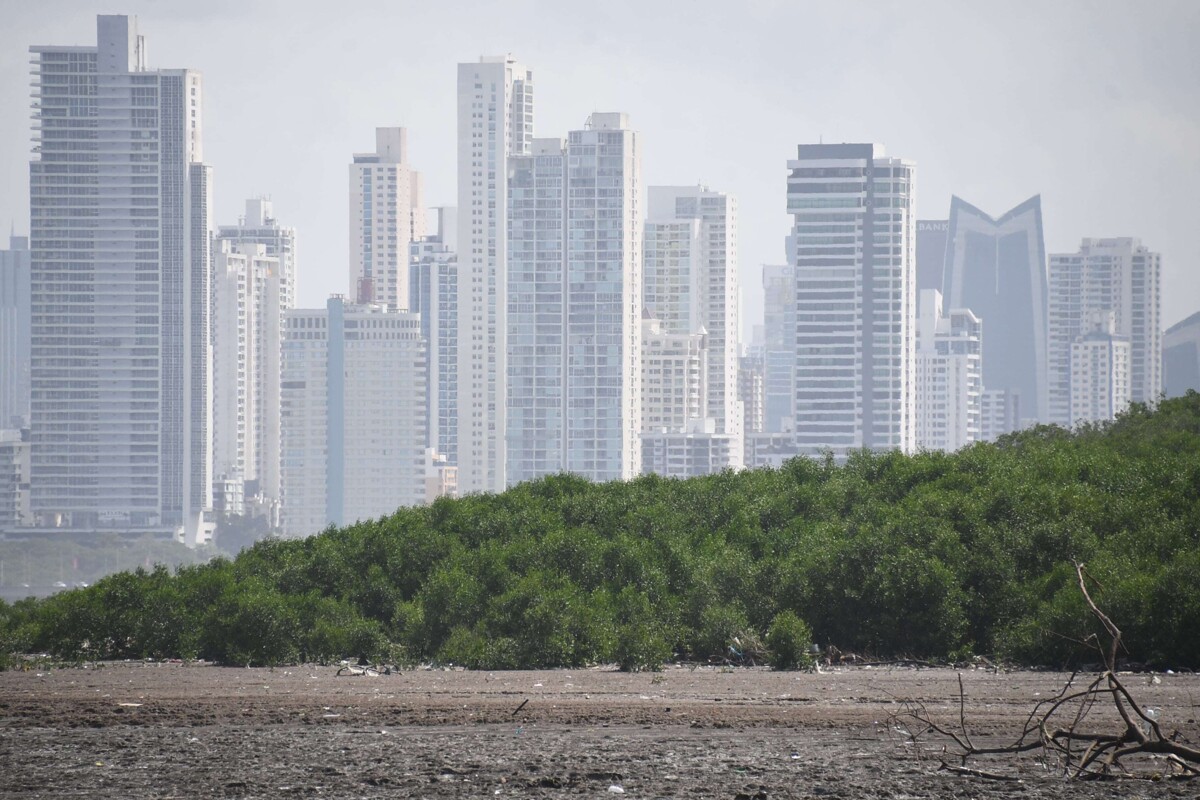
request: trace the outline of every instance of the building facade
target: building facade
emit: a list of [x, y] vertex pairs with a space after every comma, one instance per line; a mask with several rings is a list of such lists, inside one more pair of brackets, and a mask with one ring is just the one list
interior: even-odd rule
[[762, 272], [764, 299], [763, 352], [764, 366], [764, 432], [774, 433], [791, 432], [794, 427], [795, 384], [794, 379], [796, 367], [795, 342], [796, 309], [794, 272], [793, 267], [785, 265], [764, 265]]
[[830, 449], [838, 456], [856, 448], [911, 450], [913, 445], [914, 273], [914, 166], [910, 161], [886, 156], [881, 146], [869, 144], [799, 145], [797, 159], [788, 162], [787, 207], [794, 221], [789, 242], [795, 302], [793, 399], [794, 433], [798, 453], [817, 454]]
[[394, 310], [407, 310], [409, 300], [410, 244], [426, 235], [421, 175], [410, 166], [406, 129], [401, 127], [376, 128], [376, 150], [372, 153], [354, 154], [349, 170], [349, 241], [351, 272], [351, 297], [364, 304], [383, 304]]
[[269, 519], [276, 519], [281, 490], [280, 462], [281, 442], [280, 416], [282, 292], [284, 281], [280, 258], [269, 256], [264, 244], [235, 244], [228, 240], [218, 240], [221, 249], [216, 253], [213, 283], [213, 386], [214, 502], [217, 509], [232, 515], [235, 504], [226, 493], [234, 484], [234, 496], [241, 498], [242, 514], [246, 513], [247, 503]]
[[391, 514], [399, 507], [423, 504], [426, 494], [425, 346], [417, 314], [394, 311], [382, 305], [351, 305], [335, 295], [322, 310], [292, 310], [285, 315], [281, 409], [283, 445], [282, 470], [282, 523], [285, 536], [303, 536], [316, 533], [330, 525], [343, 525]]
[[457, 215], [454, 207], [441, 207], [437, 210], [438, 232], [413, 243], [411, 252], [409, 309], [420, 315], [422, 335], [427, 344], [426, 406], [427, 410], [427, 446], [449, 466], [455, 466], [458, 453], [457, 435], [458, 417], [458, 305], [458, 260], [453, 248], [457, 241]]
[[30, 526], [33, 522], [30, 504], [30, 446], [28, 429], [14, 430], [0, 430], [0, 531]]
[[982, 323], [970, 310], [956, 309], [944, 315], [941, 294], [935, 289], [925, 289], [920, 295], [915, 366], [915, 436], [917, 449], [953, 452], [982, 438]]
[[1177, 397], [1185, 395], [1189, 391], [1200, 391], [1200, 311], [1166, 329], [1163, 338], [1163, 378], [1164, 392], [1167, 397]]
[[30, 254], [28, 237], [11, 236], [8, 250], [0, 250], [0, 429], [20, 429], [28, 426], [30, 395]]
[[279, 259], [279, 279], [280, 303], [282, 310], [295, 308], [297, 267], [296, 233], [294, 228], [280, 225], [274, 214], [273, 204], [271, 200], [262, 197], [247, 199], [245, 206], [245, 212], [236, 225], [219, 225], [213, 251], [219, 253], [226, 242], [233, 246], [262, 245], [266, 256]]
[[1067, 426], [1075, 422], [1071, 386], [1071, 361], [1074, 345], [1079, 336], [1092, 330], [1090, 322], [1097, 315], [1112, 314], [1113, 335], [1128, 341], [1130, 352], [1130, 397], [1135, 402], [1154, 404], [1162, 390], [1161, 257], [1133, 238], [1084, 239], [1077, 253], [1051, 255], [1049, 265], [1049, 359], [1050, 421]]
[[33, 512], [41, 525], [78, 528], [166, 529], [194, 544], [211, 538], [211, 399], [209, 338], [210, 248], [210, 168], [202, 163], [202, 87], [199, 72], [147, 69], [144, 42], [133, 19], [123, 16], [98, 16], [96, 47], [32, 46], [35, 156], [30, 165], [31, 239], [31, 460]]
[[1127, 408], [1132, 396], [1132, 350], [1130, 341], [1125, 337], [1116, 334], [1115, 312], [1090, 312], [1086, 330], [1071, 344], [1070, 367], [1070, 425], [1108, 421]]
[[988, 328], [982, 355], [984, 389], [990, 392], [1006, 392], [1004, 403], [1020, 409], [1019, 427], [1048, 420], [1047, 359], [1047, 280], [1040, 197], [1036, 195], [996, 219], [957, 197], [952, 197], [946, 245], [942, 289], [946, 305], [952, 309], [971, 309]]
[[501, 491], [506, 487], [506, 456], [507, 304], [505, 295], [508, 283], [507, 252], [508, 157], [528, 154], [533, 144], [533, 73], [510, 56], [482, 57], [478, 63], [459, 63], [457, 85], [458, 107], [457, 164], [458, 186], [458, 327], [458, 477], [460, 492]]

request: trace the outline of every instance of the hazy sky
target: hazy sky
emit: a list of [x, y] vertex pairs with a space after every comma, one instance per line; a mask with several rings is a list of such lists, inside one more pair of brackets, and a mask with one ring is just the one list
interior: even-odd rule
[[1164, 327], [1200, 309], [1200, 46], [1200, 1], [1146, 2], [835, 2], [621, 1], [515, 0], [496, 2], [299, 2], [295, 0], [104, 0], [0, 0], [0, 163], [0, 226], [28, 232], [29, 44], [95, 44], [95, 13], [137, 14], [152, 68], [197, 68], [205, 74], [205, 160], [215, 167], [215, 223], [235, 223], [247, 196], [270, 195], [279, 218], [299, 231], [299, 304], [321, 306], [329, 292], [347, 292], [347, 165], [353, 152], [371, 151], [375, 126], [407, 126], [413, 165], [424, 173], [427, 204], [455, 204], [455, 64], [486, 54], [513, 53], [535, 72], [537, 136], [557, 136], [580, 126], [591, 111], [626, 111], [642, 137], [644, 185], [701, 183], [735, 194], [740, 208], [740, 253], [747, 318], [761, 319], [760, 264], [781, 262], [789, 218], [785, 212], [786, 163], [800, 142], [876, 141], [918, 165], [917, 203], [920, 218], [945, 218], [951, 192], [995, 215], [1041, 192], [1048, 252], [1074, 252], [1083, 236], [1136, 236], [1165, 256]]

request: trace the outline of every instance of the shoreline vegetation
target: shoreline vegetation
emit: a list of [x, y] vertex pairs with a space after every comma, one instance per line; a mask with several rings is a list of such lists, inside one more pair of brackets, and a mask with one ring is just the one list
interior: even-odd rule
[[1068, 430], [1043, 425], [951, 454], [853, 453], [846, 463], [798, 458], [780, 467], [678, 480], [649, 475], [624, 483], [593, 484], [572, 475], [550, 476], [497, 494], [448, 499], [300, 540], [264, 540], [229, 560], [122, 572], [48, 598], [0, 603], [0, 666], [15, 663], [15, 653], [43, 652], [62, 660], [197, 658], [238, 666], [352, 659], [402, 664], [430, 662], [488, 669], [571, 667], [614, 662], [629, 670], [658, 668], [667, 661], [758, 657], [783, 669], [807, 666], [810, 643], [875, 657], [961, 662], [982, 654], [1024, 666], [1073, 667], [1096, 660], [1083, 641], [1098, 629], [1076, 584], [1073, 562], [1084, 561], [1097, 583], [1096, 600], [1124, 631], [1122, 663], [1178, 670], [1200, 665], [1200, 393], [1149, 407], [1136, 405], [1111, 423]]

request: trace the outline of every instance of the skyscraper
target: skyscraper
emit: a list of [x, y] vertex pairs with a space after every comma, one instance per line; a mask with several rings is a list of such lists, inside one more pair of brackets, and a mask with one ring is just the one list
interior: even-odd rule
[[209, 221], [210, 168], [202, 164], [202, 94], [200, 74], [189, 70], [149, 70], [135, 20], [124, 16], [98, 16], [97, 46], [33, 46], [35, 155], [30, 165], [32, 350], [31, 466], [33, 511], [41, 524], [89, 529], [102, 526], [174, 530], [193, 544], [211, 536], [210, 360], [209, 355], [210, 230]]
[[1113, 325], [1112, 334], [1127, 341], [1129, 349], [1129, 393], [1133, 402], [1154, 403], [1162, 389], [1162, 335], [1160, 319], [1161, 260], [1159, 254], [1151, 251], [1134, 238], [1084, 239], [1077, 253], [1051, 255], [1049, 265], [1049, 367], [1050, 421], [1065, 425], [1074, 424], [1071, 395], [1071, 354], [1076, 338], [1094, 329], [1089, 320], [1096, 314], [1111, 314]]
[[1011, 397], [1004, 401], [995, 395], [997, 403], [1020, 408], [1020, 425], [1048, 420], [1046, 266], [1040, 199], [1036, 195], [996, 219], [957, 197], [952, 196], [942, 289], [947, 308], [969, 309], [981, 319], [987, 330], [982, 352], [984, 389], [989, 393], [1004, 392]]
[[405, 127], [376, 128], [376, 150], [372, 153], [355, 154], [349, 169], [351, 295], [360, 303], [382, 303], [394, 310], [406, 310], [409, 299], [408, 291], [410, 244], [426, 235], [421, 175], [411, 168]]
[[260, 244], [265, 248], [264, 256], [279, 259], [279, 287], [281, 309], [286, 310], [295, 307], [295, 299], [297, 271], [296, 233], [294, 228], [281, 226], [275, 217], [271, 200], [259, 197], [246, 200], [245, 214], [236, 225], [222, 225], [218, 227], [214, 250], [220, 252], [225, 241], [237, 246]]
[[624, 113], [594, 113], [583, 129], [570, 132], [566, 144], [554, 139], [536, 139], [531, 155], [512, 157], [507, 200], [510, 207], [506, 325], [511, 355], [507, 368], [508, 436], [510, 482], [564, 470], [595, 480], [629, 479], [640, 471], [641, 376], [641, 273], [640, 156], [638, 140]]
[[[764, 433], [792, 432], [793, 428], [795, 393], [794, 377], [796, 368], [795, 347], [795, 294], [794, 267], [787, 265], [764, 265], [762, 269], [764, 301]], [[791, 248], [789, 236], [789, 253]]]
[[499, 491], [505, 487], [505, 451], [507, 344], [507, 238], [508, 156], [529, 154], [533, 135], [533, 74], [509, 55], [458, 64], [458, 147], [457, 160], [459, 231], [458, 374], [459, 383], [458, 478], [460, 492]]
[[1163, 380], [1164, 392], [1167, 397], [1176, 397], [1184, 395], [1189, 391], [1200, 391], [1200, 311], [1166, 329], [1163, 338]]
[[457, 457], [458, 395], [457, 367], [458, 337], [458, 260], [454, 248], [457, 242], [457, 213], [454, 207], [437, 208], [438, 232], [425, 237], [411, 246], [410, 310], [420, 314], [422, 336], [427, 341], [427, 369], [426, 407], [428, 416], [427, 443], [448, 466], [455, 466]]
[[813, 454], [829, 449], [839, 455], [856, 448], [911, 450], [913, 441], [914, 269], [913, 163], [885, 155], [881, 145], [863, 144], [799, 145], [797, 159], [788, 162], [787, 207], [794, 220], [789, 243], [795, 294], [794, 437], [798, 452]]
[[391, 514], [400, 506], [423, 504], [426, 494], [425, 346], [416, 314], [392, 311], [381, 305], [352, 305], [335, 295], [324, 309], [290, 311], [285, 314], [281, 410], [283, 439], [283, 530], [289, 536], [313, 535], [329, 525], [343, 525]]
[[253, 243], [235, 244], [226, 238], [216, 254], [213, 281], [213, 418], [214, 464], [216, 507], [231, 514], [231, 503], [221, 497], [224, 487], [231, 487], [236, 496], [255, 501], [252, 510], [274, 522], [280, 498], [280, 439], [281, 333], [283, 272], [279, 258], [267, 255], [266, 245]]
[[919, 304], [921, 293], [928, 289], [935, 289], [942, 293], [943, 285], [943, 273], [946, 261], [946, 252], [948, 240], [949, 222], [945, 220], [918, 220], [916, 227], [916, 288]]
[[1108, 421], [1127, 408], [1131, 398], [1131, 348], [1128, 338], [1115, 334], [1115, 311], [1093, 311], [1088, 313], [1084, 331], [1071, 344], [1069, 373], [1070, 381], [1070, 405], [1069, 424]]
[[0, 429], [19, 429], [28, 425], [30, 394], [30, 256], [28, 237], [11, 236], [9, 250], [0, 250]]
[[[707, 332], [708, 362], [706, 381], [708, 395], [707, 409], [718, 433], [734, 435], [740, 449], [743, 419], [737, 390], [740, 284], [737, 250], [736, 200], [729, 195], [701, 186], [652, 186], [648, 191], [649, 210], [646, 234], [645, 304], [667, 329], [676, 332], [693, 332], [700, 326]], [[669, 270], [670, 254], [662, 251], [663, 246], [678, 250], [694, 245], [695, 251], [690, 260], [677, 266], [689, 271], [674, 284], [666, 283], [659, 291], [660, 279], [649, 274], [653, 267], [658, 275]], [[670, 234], [672, 221], [696, 221], [697, 239], [682, 235], [677, 244]], [[665, 310], [672, 305], [687, 303], [692, 319], [684, 325], [669, 317]], [[660, 226], [665, 226], [666, 240], [658, 232]]]
[[941, 295], [936, 289], [925, 289], [920, 293], [915, 366], [915, 442], [918, 449], [952, 452], [980, 439], [982, 434], [982, 377], [981, 357], [982, 323], [969, 309], [954, 309], [944, 314]]

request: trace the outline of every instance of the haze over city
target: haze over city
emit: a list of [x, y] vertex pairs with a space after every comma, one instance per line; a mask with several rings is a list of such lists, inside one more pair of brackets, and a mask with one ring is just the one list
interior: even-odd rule
[[1084, 236], [1135, 236], [1163, 255], [1163, 327], [1200, 308], [1200, 239], [1193, 234], [1200, 159], [1200, 53], [1194, 45], [1200, 6], [1186, 0], [978, 4], [951, 2], [822, 3], [808, 2], [689, 3], [613, 2], [589, 6], [516, 0], [505, 4], [356, 2], [335, 9], [324, 3], [144, 0], [121, 3], [3, 0], [0, 4], [0, 104], [15, 111], [0, 118], [0, 232], [28, 232], [28, 45], [94, 43], [96, 13], [138, 14], [151, 68], [189, 68], [203, 72], [205, 96], [205, 161], [214, 167], [215, 222], [236, 223], [246, 197], [266, 195], [299, 237], [298, 307], [320, 307], [331, 292], [347, 292], [346, 166], [352, 153], [369, 151], [378, 126], [407, 126], [412, 165], [423, 173], [428, 206], [455, 204], [455, 63], [510, 52], [533, 71], [538, 90], [535, 136], [575, 129], [592, 111], [624, 111], [641, 135], [643, 185], [703, 183], [738, 198], [744, 341], [761, 317], [761, 264], [784, 262], [786, 162], [801, 142], [875, 141], [917, 164], [917, 217], [945, 219], [952, 193], [995, 215], [1036, 194], [1042, 194], [1047, 253], [1072, 252]]

